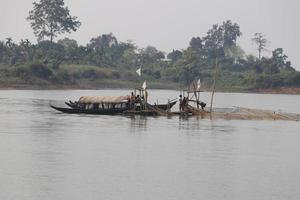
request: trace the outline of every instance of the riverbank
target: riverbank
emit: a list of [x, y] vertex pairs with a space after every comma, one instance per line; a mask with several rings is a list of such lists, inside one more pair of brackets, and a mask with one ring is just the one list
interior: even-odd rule
[[275, 94], [290, 94], [299, 95], [300, 93], [300, 87], [279, 87], [281, 88], [267, 89], [261, 89], [257, 90], [257, 93]]
[[[0, 90], [67, 90], [74, 90], [78, 89], [87, 90], [108, 89], [130, 89], [140, 87], [142, 83], [139, 83], [127, 81], [115, 81], [103, 80], [101, 81], [81, 81], [77, 83], [71, 84], [52, 84], [48, 83], [38, 84], [16, 83], [9, 84], [5, 83], [0, 83]], [[147, 82], [151, 89], [165, 89], [176, 90], [180, 87], [177, 84], [169, 82]]]
[[[138, 87], [139, 83], [127, 81], [121, 81], [117, 82], [111, 81], [98, 81], [94, 82], [86, 81], [87, 82], [82, 81], [81, 83], [77, 84], [36, 84], [16, 83], [10, 84], [0, 83], [0, 90], [76, 90], [80, 89], [85, 90], [113, 89], [130, 89]], [[217, 92], [228, 93], [247, 93], [270, 94], [281, 94], [300, 95], [300, 87], [280, 87], [276, 88], [262, 89], [232, 88], [220, 88], [216, 90]], [[165, 83], [166, 82], [149, 82], [148, 84], [149, 88], [154, 89], [158, 89], [179, 90], [179, 84], [169, 82]], [[211, 90], [207, 87], [203, 89], [203, 92], [211, 92]]]

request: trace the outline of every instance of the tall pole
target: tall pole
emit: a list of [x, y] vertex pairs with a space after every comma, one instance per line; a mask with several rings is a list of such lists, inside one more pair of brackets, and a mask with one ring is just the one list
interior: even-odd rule
[[145, 106], [145, 110], [147, 110], [147, 103], [148, 95], [147, 90], [145, 87], [144, 94], [145, 92], [144, 96]]
[[210, 109], [210, 113], [212, 113], [212, 109], [214, 96], [216, 84], [217, 73], [218, 67], [218, 56], [216, 56], [216, 63], [214, 76], [213, 87], [211, 99]]
[[194, 83], [193, 86], [194, 89], [194, 93], [196, 100], [197, 109], [199, 109], [199, 103], [198, 105], [199, 98], [197, 94], [199, 94], [197, 90], [198, 89], [196, 85], [196, 83]]

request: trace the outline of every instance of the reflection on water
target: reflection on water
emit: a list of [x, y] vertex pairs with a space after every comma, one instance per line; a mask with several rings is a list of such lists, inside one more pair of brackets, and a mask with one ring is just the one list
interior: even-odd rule
[[133, 133], [141, 131], [146, 131], [147, 127], [147, 117], [145, 116], [141, 116], [139, 115], [135, 116], [133, 115], [129, 117], [130, 121], [131, 129], [129, 130]]
[[[67, 99], [75, 100], [81, 95], [107, 95], [126, 94], [130, 91], [71, 91], [0, 91], [0, 199], [19, 199], [32, 200], [47, 199], [163, 199], [256, 199], [299, 199], [300, 175], [299, 122], [263, 121], [234, 121], [201, 119], [196, 117], [177, 117], [113, 116], [74, 115], [59, 113], [49, 107], [50, 102], [62, 106]], [[232, 106], [232, 101], [237, 106], [272, 109], [280, 108], [285, 111], [299, 112], [299, 96], [239, 94], [217, 94], [216, 105], [220, 107]], [[161, 102], [177, 97], [178, 93], [174, 91], [149, 91], [154, 102], [159, 95]], [[201, 96], [205, 99], [210, 95], [205, 93]]]

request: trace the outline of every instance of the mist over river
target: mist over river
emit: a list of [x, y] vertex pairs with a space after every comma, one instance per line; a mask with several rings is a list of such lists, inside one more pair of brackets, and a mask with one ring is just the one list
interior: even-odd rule
[[[300, 122], [280, 121], [212, 120], [194, 117], [182, 118], [177, 116], [173, 117], [74, 115], [60, 113], [50, 108], [50, 104], [64, 106], [65, 100], [75, 100], [84, 95], [126, 95], [132, 91], [126, 90], [0, 90], [0, 199], [7, 200], [51, 200], [55, 199], [86, 200], [102, 199], [121, 200], [180, 200], [184, 199], [191, 200], [205, 199], [210, 200], [299, 200], [300, 193]], [[229, 107], [238, 106], [296, 113], [300, 113], [300, 96], [292, 95], [248, 94], [234, 93], [216, 93], [214, 107]], [[149, 90], [150, 102], [166, 103], [168, 99], [178, 98], [179, 92], [170, 90]], [[201, 99], [209, 104], [211, 93], [201, 93]], [[179, 109], [177, 104], [174, 109]]]

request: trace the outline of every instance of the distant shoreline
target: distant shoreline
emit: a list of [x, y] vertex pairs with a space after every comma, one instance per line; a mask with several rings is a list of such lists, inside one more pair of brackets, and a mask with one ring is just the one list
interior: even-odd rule
[[271, 89], [260, 89], [255, 93], [259, 93], [274, 94], [286, 94], [299, 95], [300, 93], [300, 87], [279, 87], [281, 88]]
[[[102, 86], [104, 87], [95, 86], [87, 85], [89, 86], [69, 85], [43, 85], [41, 86], [24, 84], [8, 85], [1, 85], [0, 83], [0, 90], [109, 90], [124, 89], [131, 90], [135, 87], [134, 86], [130, 86], [124, 87], [124, 85], [113, 85], [112, 87]], [[216, 92], [229, 93], [244, 93], [265, 94], [279, 94], [296, 95], [300, 95], [300, 87], [278, 87], [280, 88], [262, 89], [233, 89], [235, 90], [229, 89], [217, 89]], [[179, 90], [176, 86], [172, 86], [168, 85], [167, 87], [163, 87], [160, 85], [155, 87], [156, 86], [149, 88], [151, 89], [172, 90]], [[207, 88], [202, 91], [205, 92], [211, 92], [211, 90]]]

